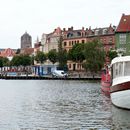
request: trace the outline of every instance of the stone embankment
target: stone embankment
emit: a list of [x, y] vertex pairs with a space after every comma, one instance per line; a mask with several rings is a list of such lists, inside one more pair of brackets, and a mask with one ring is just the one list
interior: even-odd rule
[[37, 76], [32, 76], [28, 75], [27, 77], [27, 75], [21, 76], [0, 76], [0, 79], [13, 80], [100, 80], [101, 79], [100, 74], [98, 74], [92, 75], [91, 73], [87, 73], [83, 72], [85, 73], [81, 72], [83, 73], [76, 72], [73, 72], [69, 73], [68, 77], [52, 77], [52, 75]]

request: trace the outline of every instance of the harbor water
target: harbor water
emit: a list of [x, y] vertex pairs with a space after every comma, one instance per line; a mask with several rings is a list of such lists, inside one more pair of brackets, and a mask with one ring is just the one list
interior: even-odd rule
[[121, 109], [114, 107], [111, 103], [110, 97], [103, 94], [100, 89], [100, 81], [80, 81], [58, 80], [0, 80], [0, 130], [130, 130], [130, 111]]

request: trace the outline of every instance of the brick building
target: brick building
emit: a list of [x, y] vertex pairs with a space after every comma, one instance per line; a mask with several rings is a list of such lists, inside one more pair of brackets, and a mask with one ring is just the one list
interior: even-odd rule
[[[63, 35], [64, 39], [63, 44], [64, 49], [68, 51], [67, 52], [71, 49], [72, 49], [73, 45], [82, 43], [86, 43], [90, 41], [94, 41], [92, 40], [96, 39], [100, 40], [103, 45], [106, 52], [113, 48], [115, 48], [115, 31], [116, 27], [114, 25], [112, 28], [111, 24], [109, 27], [101, 28], [90, 29], [92, 28], [90, 26], [89, 29], [84, 29], [84, 27], [81, 28], [83, 29], [75, 30], [74, 31], [73, 27], [67, 29], [69, 30], [63, 29]], [[69, 70], [77, 70], [84, 69], [79, 67], [82, 66], [78, 63], [72, 62], [73, 61], [68, 61], [67, 65], [68, 65]]]
[[125, 55], [130, 55], [130, 15], [128, 15], [122, 14], [122, 16], [120, 20], [118, 27], [117, 25], [116, 35], [115, 33], [116, 41], [116, 46], [117, 50], [123, 51]]

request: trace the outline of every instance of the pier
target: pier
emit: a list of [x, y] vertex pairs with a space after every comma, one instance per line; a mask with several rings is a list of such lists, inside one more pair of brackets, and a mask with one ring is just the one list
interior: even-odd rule
[[86, 78], [78, 77], [59, 77], [45, 76], [0, 76], [0, 79], [11, 80], [99, 80], [102, 78], [98, 77], [93, 77], [95, 78], [91, 77], [84, 77]]

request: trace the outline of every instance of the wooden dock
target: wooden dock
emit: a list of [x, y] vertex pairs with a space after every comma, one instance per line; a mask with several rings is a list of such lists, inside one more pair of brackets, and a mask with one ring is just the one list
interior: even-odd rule
[[60, 78], [56, 77], [51, 77], [47, 76], [49, 77], [45, 76], [47, 77], [41, 76], [0, 76], [0, 79], [9, 80], [99, 80], [102, 78], [98, 77], [93, 77], [95, 78], [91, 77], [85, 78], [81, 78], [75, 77], [76, 78], [72, 77], [63, 78], [65, 77]]

